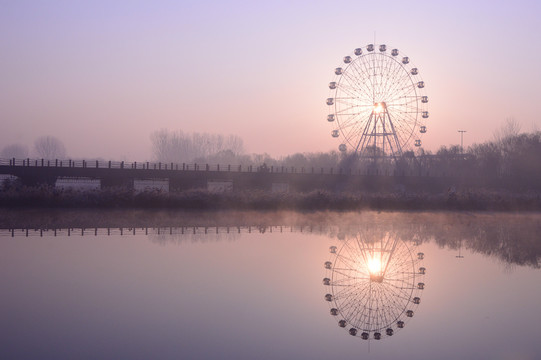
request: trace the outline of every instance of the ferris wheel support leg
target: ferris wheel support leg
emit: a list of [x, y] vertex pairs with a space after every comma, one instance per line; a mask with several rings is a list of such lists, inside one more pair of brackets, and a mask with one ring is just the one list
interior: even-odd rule
[[[388, 112], [387, 113], [387, 117], [389, 121], [394, 139], [397, 146], [397, 153], [396, 155], [401, 155], [402, 153], [402, 151], [400, 143], [398, 139], [394, 125]], [[396, 154], [392, 154], [394, 155]]]
[[367, 132], [373, 120], [373, 114], [371, 114], [368, 121], [363, 130], [362, 135], [360, 138], [358, 143], [355, 149], [355, 152], [358, 152], [360, 147], [360, 152], [362, 156], [362, 151], [363, 151], [366, 145], [367, 139]]

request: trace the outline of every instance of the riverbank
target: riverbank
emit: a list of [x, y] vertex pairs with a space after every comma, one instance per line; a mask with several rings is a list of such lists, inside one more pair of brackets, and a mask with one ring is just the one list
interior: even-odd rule
[[9, 209], [20, 208], [82, 208], [105, 209], [172, 209], [195, 210], [294, 210], [307, 211], [330, 210], [340, 211], [363, 210], [438, 210], [497, 211], [541, 211], [541, 193], [514, 193], [503, 191], [485, 191], [471, 190], [449, 191], [439, 194], [396, 192], [392, 193], [343, 192], [315, 191], [304, 193], [273, 193], [262, 191], [245, 191], [217, 193], [204, 190], [193, 190], [176, 193], [153, 191], [138, 192], [123, 188], [100, 190], [75, 190], [71, 189], [61, 190], [50, 187], [24, 187], [16, 189], [12, 188], [0, 191], [0, 207]]

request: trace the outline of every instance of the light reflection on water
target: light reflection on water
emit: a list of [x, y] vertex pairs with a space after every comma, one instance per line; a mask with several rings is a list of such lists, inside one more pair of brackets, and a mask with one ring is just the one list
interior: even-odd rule
[[[143, 359], [154, 358], [321, 359], [349, 357], [420, 359], [539, 358], [541, 346], [537, 338], [541, 316], [538, 310], [541, 297], [541, 279], [539, 269], [541, 216], [536, 214], [366, 213], [358, 214], [330, 213], [298, 214], [294, 213], [177, 214], [140, 214], [118, 212], [113, 215], [49, 214], [43, 217], [10, 215], [0, 231], [0, 285], [3, 289], [0, 358], [118, 358]], [[413, 269], [418, 271], [417, 254], [423, 252], [422, 267], [426, 268], [423, 291], [412, 289], [406, 300], [403, 285], [394, 292], [401, 300], [397, 302], [383, 290], [377, 304], [363, 305], [362, 286], [347, 282], [353, 272], [342, 272], [342, 278], [333, 278], [324, 266], [325, 261], [336, 262], [337, 257], [328, 250], [334, 245], [338, 254], [350, 241], [358, 241], [362, 238], [371, 255], [378, 249], [389, 256], [394, 245], [398, 261], [412, 253]], [[324, 294], [334, 292], [321, 283], [324, 276], [348, 285], [348, 306], [362, 310], [345, 313], [362, 315], [350, 318], [360, 329], [354, 338], [337, 324], [339, 319], [332, 315]], [[395, 314], [392, 334], [376, 342], [372, 328], [368, 342], [361, 339], [363, 310], [379, 307], [386, 314]], [[399, 330], [396, 321], [404, 312], [392, 313], [387, 306], [415, 312]], [[377, 275], [364, 284], [375, 286], [386, 285]], [[405, 271], [394, 270], [404, 284], [410, 280]], [[349, 266], [353, 247], [349, 247], [349, 255], [341, 259]], [[413, 303], [413, 297], [422, 299], [419, 305]], [[415, 276], [412, 285], [421, 282]]]

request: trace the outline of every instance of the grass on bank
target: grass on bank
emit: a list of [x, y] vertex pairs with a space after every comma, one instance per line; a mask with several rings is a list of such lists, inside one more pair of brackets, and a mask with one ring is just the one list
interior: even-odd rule
[[133, 208], [217, 210], [225, 209], [246, 210], [302, 210], [306, 211], [327, 210], [349, 211], [353, 210], [444, 210], [495, 211], [541, 211], [541, 193], [522, 193], [518, 194], [505, 191], [483, 191], [467, 189], [455, 192], [443, 192], [439, 194], [396, 192], [388, 193], [346, 192], [333, 192], [322, 190], [317, 190], [305, 193], [291, 192], [275, 193], [253, 190], [218, 193], [205, 190], [189, 190], [181, 192], [163, 192], [155, 190], [139, 191], [123, 187], [93, 190], [59, 189], [49, 186], [29, 187], [11, 183], [4, 183], [0, 190], [0, 207], [7, 208]]

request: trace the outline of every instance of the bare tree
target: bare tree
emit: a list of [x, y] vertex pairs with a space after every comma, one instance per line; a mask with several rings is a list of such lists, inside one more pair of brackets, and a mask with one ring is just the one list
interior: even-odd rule
[[29, 152], [27, 146], [20, 144], [12, 144], [4, 147], [1, 152], [0, 155], [1, 158], [13, 158], [22, 159], [28, 157]]
[[518, 136], [521, 130], [521, 126], [520, 122], [513, 117], [509, 117], [511, 118], [506, 118], [505, 123], [498, 129], [494, 133], [494, 140], [499, 143], [502, 143], [505, 139]]
[[214, 157], [220, 153], [231, 152], [235, 156], [240, 155], [243, 151], [243, 142], [241, 138], [235, 135], [230, 135], [226, 137], [218, 134], [200, 133], [187, 134], [181, 131], [172, 132], [168, 130], [164, 129], [154, 132], [151, 137], [153, 156], [154, 160], [165, 162], [191, 162], [195, 159], [209, 159]]
[[166, 129], [162, 129], [151, 134], [152, 150], [154, 159], [160, 161], [167, 161], [169, 158], [169, 154], [168, 154], [170, 146], [169, 133]]
[[244, 152], [244, 148], [243, 139], [240, 137], [236, 135], [229, 135], [225, 140], [222, 151], [223, 150], [229, 150], [235, 154], [237, 155], [245, 153]]
[[42, 136], [34, 141], [34, 150], [37, 156], [44, 159], [60, 159], [66, 157], [66, 150], [64, 144], [60, 140], [55, 137], [51, 136]]

